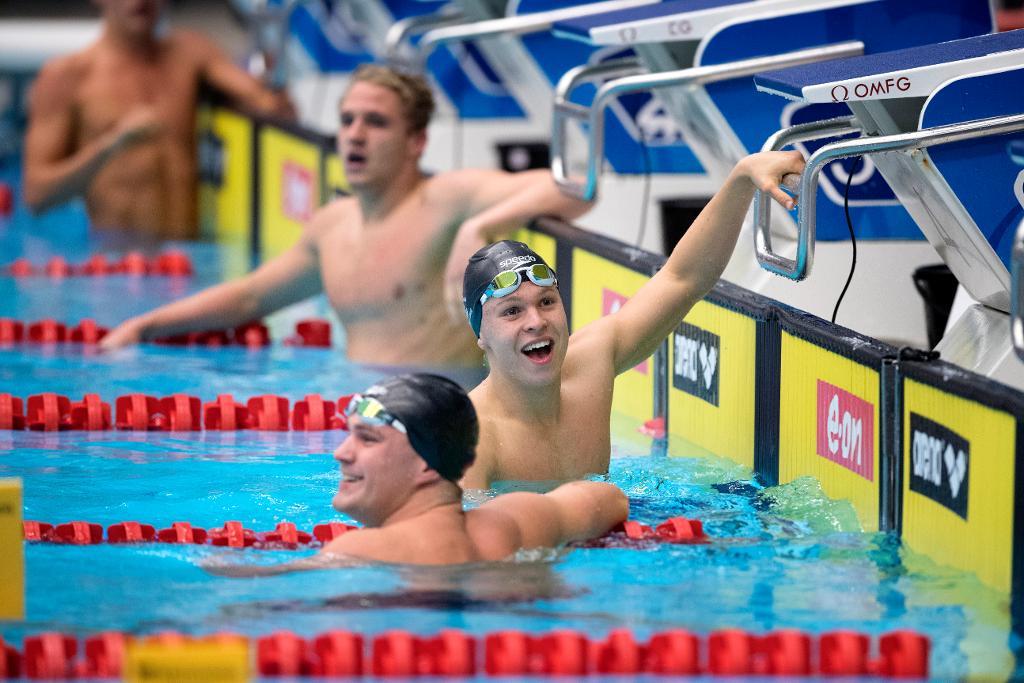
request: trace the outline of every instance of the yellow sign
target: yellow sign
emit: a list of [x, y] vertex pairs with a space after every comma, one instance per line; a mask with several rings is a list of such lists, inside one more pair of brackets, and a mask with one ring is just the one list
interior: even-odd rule
[[877, 531], [879, 519], [879, 470], [880, 380], [878, 370], [861, 364], [783, 331], [781, 335], [781, 352], [779, 433], [779, 484], [787, 483], [804, 476], [814, 476], [831, 499], [851, 501], [864, 531]]
[[510, 235], [510, 239], [522, 242], [526, 244], [545, 260], [552, 269], [558, 272], [558, 265], [556, 261], [556, 242], [555, 237], [525, 228], [520, 228]]
[[191, 681], [210, 683], [243, 683], [249, 680], [251, 671], [250, 656], [248, 644], [242, 641], [186, 641], [179, 643], [149, 642], [142, 640], [127, 644], [123, 672], [124, 680], [130, 683], [175, 683]]
[[281, 130], [268, 126], [260, 129], [259, 188], [259, 248], [261, 257], [265, 259], [284, 251], [297, 241], [306, 223], [320, 204], [320, 164], [321, 150], [317, 145]]
[[203, 233], [221, 242], [250, 244], [253, 225], [253, 123], [244, 116], [225, 108], [213, 107], [208, 111], [201, 112], [199, 130], [201, 156], [208, 167], [207, 172], [216, 175], [218, 182], [207, 179], [199, 185], [200, 220]]
[[22, 511], [22, 484], [20, 479], [0, 479], [0, 620], [22, 620], [25, 616], [25, 592]]
[[[590, 322], [616, 311], [649, 280], [649, 276], [637, 272], [579, 248], [574, 248], [572, 272], [572, 328], [575, 332]], [[654, 363], [649, 359], [620, 375], [616, 378], [612, 409], [642, 423], [653, 417]], [[563, 289], [568, 283], [559, 283]]]
[[1015, 460], [1017, 426], [1013, 415], [949, 393], [910, 379], [904, 379], [903, 451], [903, 539], [911, 547], [940, 563], [975, 572], [984, 583], [1007, 593], [1011, 591], [1014, 532]]
[[696, 304], [670, 339], [668, 433], [698, 448], [681, 447], [676, 453], [688, 456], [712, 453], [753, 469], [754, 465], [756, 377], [756, 322], [746, 315], [703, 301]]
[[340, 194], [350, 194], [351, 190], [345, 174], [343, 165], [337, 153], [333, 151], [325, 154], [325, 176], [322, 190], [321, 203], [326, 204]]

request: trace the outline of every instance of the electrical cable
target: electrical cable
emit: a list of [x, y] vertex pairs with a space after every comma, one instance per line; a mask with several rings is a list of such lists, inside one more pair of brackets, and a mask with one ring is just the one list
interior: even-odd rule
[[848, 277], [844, 286], [836, 302], [831, 318], [831, 322], [835, 324], [840, 305], [851, 283], [856, 268], [857, 260], [857, 246], [852, 221], [849, 210], [849, 194], [853, 176], [857, 173], [863, 161], [863, 156], [858, 156], [852, 167], [848, 173], [844, 194], [844, 212], [850, 236], [852, 249], [852, 256], [851, 265]]

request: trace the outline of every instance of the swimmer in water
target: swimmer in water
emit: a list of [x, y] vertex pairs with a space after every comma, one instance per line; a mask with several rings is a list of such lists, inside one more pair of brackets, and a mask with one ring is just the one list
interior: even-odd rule
[[486, 358], [490, 374], [470, 394], [480, 420], [480, 437], [476, 459], [461, 483], [464, 488], [487, 488], [496, 480], [566, 480], [607, 471], [610, 457], [610, 417], [615, 377], [648, 358], [691, 309], [717, 282], [731, 255], [756, 188], [765, 191], [790, 210], [796, 202], [779, 187], [785, 174], [802, 172], [804, 161], [799, 152], [770, 152], [750, 155], [740, 162], [670, 254], [663, 268], [615, 313], [591, 322], [570, 336], [554, 270], [522, 242], [502, 241], [483, 248], [470, 259], [463, 280], [463, 305], [471, 327]]
[[51, 60], [42, 69], [32, 88], [24, 153], [24, 199], [32, 211], [39, 212], [79, 196], [84, 198], [92, 227], [124, 229], [159, 238], [196, 238], [198, 228], [195, 123], [200, 87], [206, 84], [240, 106], [257, 112], [293, 118], [295, 114], [286, 95], [269, 89], [234, 64], [215, 44], [197, 32], [182, 30], [160, 31], [159, 23], [163, 0], [93, 0], [102, 9], [103, 25], [101, 37], [83, 51]]
[[[101, 347], [107, 349], [191, 331], [232, 328], [324, 291], [346, 331], [346, 354], [351, 361], [373, 364], [480, 367], [481, 355], [474, 338], [461, 320], [461, 279], [468, 257], [486, 242], [495, 240], [539, 214], [571, 219], [583, 214], [591, 205], [562, 195], [546, 169], [511, 174], [499, 170], [467, 169], [429, 175], [418, 166], [427, 141], [426, 129], [434, 106], [429, 86], [421, 77], [407, 75], [379, 65], [364, 65], [354, 73], [340, 104], [338, 149], [353, 196], [336, 199], [316, 212], [295, 245], [247, 275], [125, 321], [102, 340]], [[446, 296], [455, 302], [453, 317]]]
[[314, 557], [275, 566], [239, 565], [206, 565], [211, 572], [231, 576], [253, 576], [336, 566], [348, 566], [361, 561], [431, 565], [446, 565], [506, 560], [522, 549], [557, 547], [569, 542], [600, 537], [628, 517], [628, 499], [615, 485], [602, 482], [579, 481], [566, 484], [546, 494], [519, 492], [500, 495], [474, 509], [464, 511], [459, 480], [474, 458], [478, 432], [476, 413], [467, 395], [456, 383], [436, 375], [416, 374], [391, 378], [352, 398], [347, 409], [350, 434], [333, 454], [341, 467], [341, 481], [332, 506], [364, 525], [332, 540]]

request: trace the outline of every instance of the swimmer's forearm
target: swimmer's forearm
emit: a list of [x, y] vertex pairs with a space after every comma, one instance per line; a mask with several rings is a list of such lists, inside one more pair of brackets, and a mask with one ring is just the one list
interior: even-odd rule
[[102, 168], [123, 146], [120, 135], [114, 132], [110, 132], [94, 140], [80, 149], [71, 156], [56, 162], [48, 163], [32, 161], [26, 164], [25, 173], [24, 199], [32, 212], [41, 212], [80, 196], [84, 196], [93, 178]]
[[266, 312], [259, 297], [253, 295], [242, 279], [219, 284], [186, 298], [166, 305], [139, 316], [132, 321], [138, 330], [140, 341], [197, 331], [231, 328], [262, 317]]
[[503, 238], [511, 231], [516, 229], [537, 216], [552, 216], [568, 221], [583, 215], [592, 207], [593, 203], [562, 194], [547, 171], [529, 171], [535, 176], [527, 186], [503, 200], [480, 212], [466, 221], [476, 232], [478, 237], [484, 241], [492, 241]]

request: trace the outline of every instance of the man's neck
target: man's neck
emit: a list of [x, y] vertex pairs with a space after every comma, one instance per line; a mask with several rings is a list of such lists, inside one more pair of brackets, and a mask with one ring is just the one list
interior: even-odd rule
[[125, 32], [107, 23], [104, 31], [103, 40], [108, 47], [118, 52], [145, 57], [150, 57], [156, 53], [159, 48], [160, 42], [154, 33], [150, 33], [142, 35]]
[[416, 190], [425, 177], [416, 165], [410, 165], [396, 177], [380, 187], [353, 188], [353, 192], [359, 203], [364, 223], [383, 220], [389, 215]]
[[513, 378], [492, 371], [486, 380], [493, 401], [500, 404], [504, 413], [520, 421], [529, 421], [544, 424], [556, 423], [560, 415], [561, 395], [561, 381], [560, 376], [553, 382], [547, 385], [526, 385], [518, 382]]
[[384, 527], [418, 518], [427, 515], [449, 515], [462, 518], [461, 489], [451, 482], [443, 481], [430, 486], [416, 490], [399, 508], [393, 512], [377, 526]]

